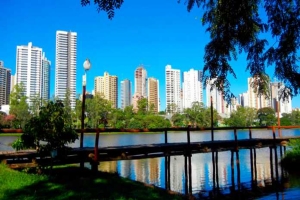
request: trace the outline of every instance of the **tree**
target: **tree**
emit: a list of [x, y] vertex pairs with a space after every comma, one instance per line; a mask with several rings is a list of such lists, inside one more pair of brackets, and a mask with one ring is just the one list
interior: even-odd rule
[[236, 111], [233, 111], [230, 115], [230, 117], [224, 120], [225, 124], [226, 124], [233, 127], [246, 127], [254, 125], [257, 120], [256, 115], [257, 117], [257, 113], [256, 109], [248, 107], [240, 107], [242, 106], [238, 107]]
[[50, 101], [46, 106], [42, 106], [38, 116], [32, 117], [26, 124], [22, 135], [20, 139], [13, 143], [13, 147], [17, 149], [22, 149], [33, 148], [38, 150], [38, 152], [44, 155], [49, 155], [50, 152], [54, 150], [64, 149], [66, 144], [74, 142], [78, 139], [78, 135], [69, 122], [66, 118], [66, 111], [61, 101], [54, 102]]
[[86, 111], [88, 119], [88, 124], [89, 126], [94, 128], [99, 127], [100, 123], [101, 125], [101, 127], [105, 127], [107, 124], [108, 116], [112, 109], [112, 105], [111, 102], [104, 98], [104, 97], [102, 94], [96, 93], [94, 97], [91, 99], [87, 99], [86, 102]]
[[137, 101], [137, 106], [138, 108], [137, 113], [141, 115], [146, 115], [148, 112], [148, 99], [146, 98], [142, 98]]
[[257, 117], [259, 120], [259, 125], [262, 126], [270, 126], [275, 125], [277, 121], [276, 122], [275, 110], [273, 108], [269, 107], [263, 107], [265, 108], [260, 108], [257, 112]]
[[[276, 78], [280, 81], [284, 82], [286, 87], [283, 91], [283, 99], [289, 95], [297, 95], [300, 89], [299, 56], [297, 55], [300, 44], [300, 1], [296, 0], [265, 0], [261, 1], [239, 0], [241, 1], [231, 0], [214, 1], [208, 0], [184, 0], [187, 6], [187, 10], [191, 11], [195, 5], [203, 9], [202, 24], [208, 27], [206, 31], [210, 33], [211, 41], [205, 46], [204, 67], [204, 84], [208, 79], [216, 78], [213, 84], [218, 90], [223, 92], [223, 96], [229, 104], [234, 94], [230, 91], [229, 74], [236, 78], [236, 75], [230, 63], [232, 59], [237, 60], [238, 54], [243, 53], [247, 54], [247, 60], [248, 64], [246, 69], [249, 70], [251, 75], [256, 79], [254, 87], [263, 89], [257, 91], [260, 93], [265, 93], [267, 87], [265, 79], [266, 75], [266, 68], [265, 64], [274, 68]], [[114, 17], [114, 10], [120, 8], [124, 1], [122, 0], [93, 0], [98, 10], [107, 12], [109, 20]], [[91, 0], [81, 0], [81, 5], [85, 6], [90, 4]], [[269, 41], [263, 37], [267, 31], [273, 38]], [[263, 21], [265, 13], [267, 17], [267, 21]]]
[[[188, 108], [184, 110], [184, 111], [186, 118], [187, 123], [193, 126], [206, 127], [210, 127], [211, 125], [211, 113], [210, 109], [205, 107], [203, 103], [197, 102], [193, 102], [191, 108]], [[218, 115], [216, 110], [213, 111], [213, 115], [214, 123], [213, 121], [214, 126], [217, 126], [218, 122]]]
[[29, 107], [27, 103], [27, 98], [25, 95], [25, 90], [23, 84], [21, 84], [23, 83], [15, 85], [15, 86], [12, 93], [10, 95], [10, 115], [14, 115], [14, 119], [13, 124], [14, 128], [24, 128], [24, 127], [26, 123], [30, 118]]

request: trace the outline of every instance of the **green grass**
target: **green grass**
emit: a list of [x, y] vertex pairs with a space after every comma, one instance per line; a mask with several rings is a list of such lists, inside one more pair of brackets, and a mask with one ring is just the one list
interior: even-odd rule
[[118, 174], [102, 173], [104, 172], [92, 173], [89, 169], [80, 170], [80, 168], [75, 166], [67, 166], [54, 168], [51, 173], [51, 176], [25, 173], [9, 169], [6, 165], [0, 164], [0, 199], [22, 199], [26, 200], [43, 199], [122, 199], [183, 199], [186, 197], [176, 194], [171, 194], [164, 190], [159, 188], [147, 185], [124, 178], [120, 177]]

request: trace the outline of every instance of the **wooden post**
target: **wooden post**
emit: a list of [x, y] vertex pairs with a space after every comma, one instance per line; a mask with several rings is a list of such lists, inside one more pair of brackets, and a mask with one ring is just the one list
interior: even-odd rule
[[167, 167], [168, 163], [168, 159], [167, 161], [168, 158], [165, 154], [165, 189], [168, 190], [168, 165]]
[[249, 139], [252, 139], [252, 131], [250, 127], [249, 130]]
[[257, 185], [257, 168], [256, 153], [256, 148], [252, 149], [254, 150], [254, 174], [255, 180], [254, 178], [255, 184], [256, 187]]
[[187, 132], [187, 141], [189, 147], [190, 144], [190, 125], [188, 125]]
[[189, 173], [189, 178], [188, 176], [189, 184], [189, 194], [192, 194], [192, 172], [191, 157], [191, 152], [189, 151], [188, 159], [189, 171], [188, 169]]
[[96, 131], [95, 142], [94, 153], [94, 157], [92, 166], [92, 170], [96, 172], [97, 171], [98, 171], [99, 154], [99, 130], [97, 127]]

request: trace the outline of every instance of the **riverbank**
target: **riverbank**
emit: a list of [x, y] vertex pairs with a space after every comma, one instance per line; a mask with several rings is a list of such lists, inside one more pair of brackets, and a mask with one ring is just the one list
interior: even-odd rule
[[99, 172], [96, 174], [87, 169], [82, 170], [76, 166], [55, 167], [51, 172], [51, 176], [47, 175], [42, 175], [16, 171], [8, 168], [8, 167], [0, 163], [0, 199], [62, 199], [185, 199], [185, 197], [179, 194], [175, 194], [153, 186], [123, 178], [116, 174]]

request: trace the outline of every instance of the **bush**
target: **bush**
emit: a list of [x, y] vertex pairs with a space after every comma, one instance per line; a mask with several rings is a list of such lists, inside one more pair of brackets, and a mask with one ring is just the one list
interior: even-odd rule
[[66, 144], [74, 142], [78, 139], [78, 135], [74, 129], [73, 129], [71, 124], [68, 124], [67, 117], [68, 119], [68, 115], [64, 108], [63, 104], [59, 101], [55, 102], [50, 101], [46, 106], [41, 108], [39, 115], [30, 119], [26, 124], [24, 129], [24, 133], [22, 134], [21, 138], [15, 141], [12, 146], [18, 150], [32, 148], [37, 149], [41, 153], [48, 154], [54, 150], [65, 149]]

